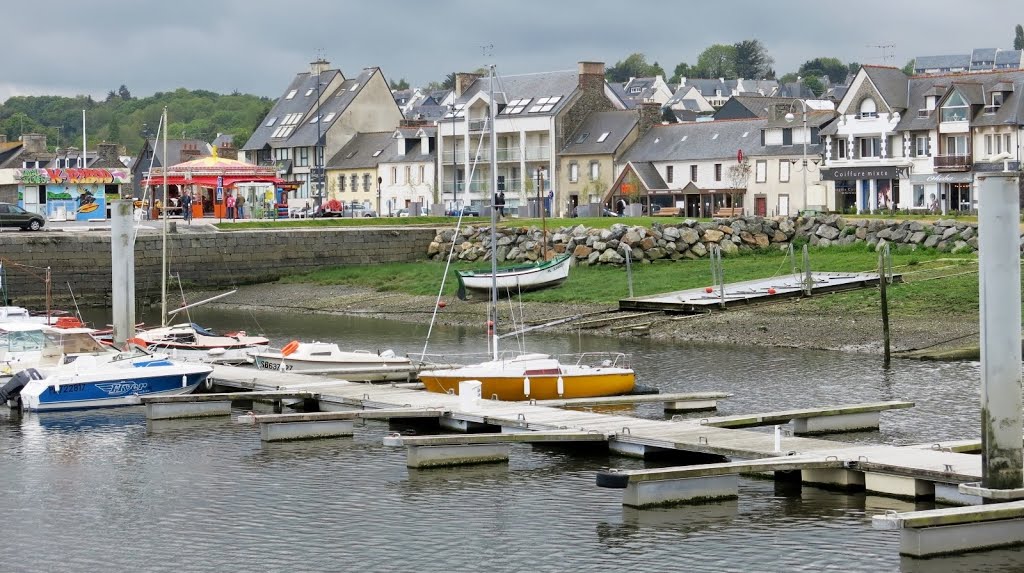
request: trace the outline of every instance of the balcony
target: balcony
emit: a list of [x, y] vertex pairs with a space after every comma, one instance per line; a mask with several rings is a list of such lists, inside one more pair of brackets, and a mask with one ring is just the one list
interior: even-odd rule
[[964, 155], [938, 155], [934, 157], [934, 164], [936, 172], [959, 172], [970, 171], [972, 164], [972, 154]]
[[516, 162], [520, 161], [522, 156], [519, 147], [497, 148], [497, 161], [502, 162]]
[[526, 148], [526, 161], [546, 161], [550, 159], [550, 149], [546, 146], [535, 146]]
[[928, 109], [919, 109], [917, 113], [917, 117], [920, 118], [928, 118], [930, 115], [932, 110]]
[[470, 120], [468, 123], [468, 128], [470, 132], [485, 132], [489, 131], [488, 123], [489, 123], [487, 119], [480, 119], [476, 120]]

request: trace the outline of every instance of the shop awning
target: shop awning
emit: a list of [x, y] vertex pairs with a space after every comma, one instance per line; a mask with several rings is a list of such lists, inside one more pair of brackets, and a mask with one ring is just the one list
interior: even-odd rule
[[925, 184], [948, 183], [971, 183], [973, 179], [973, 174], [969, 172], [961, 172], [957, 173], [947, 173], [917, 174], [911, 175], [909, 179], [911, 184]]

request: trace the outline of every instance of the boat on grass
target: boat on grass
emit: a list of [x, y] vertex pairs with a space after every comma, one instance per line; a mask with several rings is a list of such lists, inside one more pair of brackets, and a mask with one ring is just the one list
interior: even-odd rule
[[[469, 278], [491, 293], [488, 308], [488, 361], [469, 365], [425, 370], [418, 374], [427, 391], [458, 394], [461, 381], [480, 381], [483, 398], [513, 401], [532, 399], [578, 398], [618, 395], [634, 391], [636, 374], [626, 363], [626, 355], [619, 353], [601, 355], [583, 354], [574, 363], [540, 353], [501, 354], [498, 349], [500, 338], [519, 335], [527, 330], [514, 331], [501, 335], [497, 335], [499, 288], [522, 290], [523, 283], [529, 281], [529, 271], [525, 269], [521, 273], [498, 269], [495, 254], [497, 250], [495, 209], [491, 208], [490, 228], [491, 269], [486, 272], [474, 272], [470, 278], [459, 273], [460, 289]], [[536, 286], [548, 286], [547, 279], [557, 279], [559, 273], [565, 278], [571, 258], [569, 253], [530, 267], [544, 267], [538, 274]], [[490, 163], [493, 188], [497, 189], [496, 152], [497, 144], [494, 130], [490, 130]], [[489, 122], [493, 125], [495, 115], [494, 70], [492, 65], [490, 72]], [[588, 358], [597, 358], [596, 364], [589, 363]]]
[[374, 353], [366, 350], [342, 351], [336, 343], [315, 342], [301, 342], [294, 340], [279, 349], [261, 349], [250, 353], [257, 368], [264, 369], [299, 372], [342, 373], [364, 374], [374, 380], [406, 380], [414, 369], [410, 358], [398, 356], [391, 350]]
[[[498, 268], [495, 273], [489, 269], [457, 271], [459, 288], [457, 294], [458, 298], [465, 300], [467, 290], [482, 292], [489, 292], [495, 285], [499, 294], [515, 294], [522, 291], [536, 290], [558, 285], [567, 279], [573, 258], [571, 252], [555, 256], [550, 260]], [[492, 284], [495, 276], [497, 285]]]

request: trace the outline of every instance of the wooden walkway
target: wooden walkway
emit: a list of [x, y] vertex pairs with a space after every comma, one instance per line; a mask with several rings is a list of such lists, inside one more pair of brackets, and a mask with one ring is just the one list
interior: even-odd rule
[[322, 409], [368, 408], [373, 409], [412, 408], [445, 410], [453, 420], [499, 426], [511, 430], [599, 432], [607, 437], [609, 443], [624, 447], [653, 448], [719, 455], [727, 458], [747, 460], [796, 455], [831, 456], [846, 463], [851, 471], [906, 478], [953, 485], [981, 480], [981, 456], [952, 451], [948, 448], [855, 444], [817, 438], [782, 436], [780, 450], [775, 450], [775, 437], [771, 432], [713, 427], [696, 419], [674, 421], [643, 419], [627, 415], [562, 409], [527, 403], [481, 400], [467, 409], [459, 396], [427, 392], [408, 384], [372, 385], [335, 381], [298, 374], [260, 371], [241, 367], [216, 366], [212, 376], [217, 384], [246, 390], [267, 391], [308, 390], [313, 383], [320, 397]]

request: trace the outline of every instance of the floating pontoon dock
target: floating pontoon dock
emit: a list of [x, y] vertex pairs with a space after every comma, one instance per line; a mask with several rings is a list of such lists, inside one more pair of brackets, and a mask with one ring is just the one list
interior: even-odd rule
[[[724, 288], [708, 287], [678, 291], [648, 296], [627, 298], [619, 301], [619, 310], [657, 310], [673, 312], [696, 313], [720, 308], [804, 295], [806, 287], [806, 275], [789, 274], [776, 277], [724, 284]], [[876, 286], [879, 281], [879, 273], [812, 272], [811, 295]], [[900, 281], [899, 275], [893, 275], [893, 281]]]

